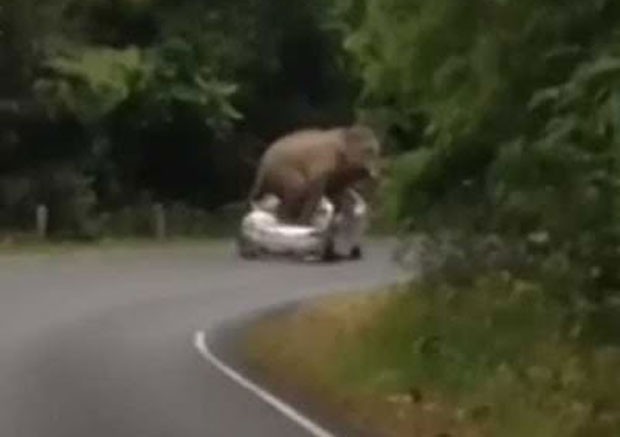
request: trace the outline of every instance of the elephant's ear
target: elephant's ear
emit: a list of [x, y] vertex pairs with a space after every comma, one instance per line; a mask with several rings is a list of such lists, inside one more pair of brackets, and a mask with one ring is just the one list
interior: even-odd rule
[[366, 127], [356, 125], [345, 129], [344, 134], [345, 139], [343, 147], [346, 159], [354, 165], [362, 165], [373, 155], [374, 143], [374, 137], [371, 131]]
[[360, 124], [356, 124], [347, 128], [345, 132], [347, 143], [362, 143], [375, 138], [374, 132], [369, 127]]

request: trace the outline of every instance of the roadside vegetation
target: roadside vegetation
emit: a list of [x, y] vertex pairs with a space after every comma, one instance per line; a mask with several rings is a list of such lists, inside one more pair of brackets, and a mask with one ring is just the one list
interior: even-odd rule
[[473, 286], [403, 287], [371, 295], [336, 297], [309, 304], [290, 314], [262, 322], [253, 328], [245, 338], [249, 360], [270, 385], [285, 394], [302, 392], [310, 404], [321, 405], [326, 416], [343, 418], [367, 435], [388, 436], [558, 436], [616, 436], [620, 427], [620, 350], [608, 344], [591, 342], [593, 333], [580, 332], [576, 326], [567, 327], [567, 321], [574, 318], [563, 306], [546, 298], [544, 289], [537, 284], [490, 276], [479, 279]]

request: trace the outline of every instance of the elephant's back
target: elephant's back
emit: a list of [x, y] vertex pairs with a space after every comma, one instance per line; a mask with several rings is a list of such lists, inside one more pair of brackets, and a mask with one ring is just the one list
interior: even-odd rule
[[296, 165], [302, 167], [307, 163], [320, 161], [324, 162], [333, 159], [337, 145], [333, 136], [329, 131], [315, 130], [305, 130], [296, 132], [283, 137], [272, 144], [266, 151], [264, 156], [264, 160], [266, 165], [285, 163]]

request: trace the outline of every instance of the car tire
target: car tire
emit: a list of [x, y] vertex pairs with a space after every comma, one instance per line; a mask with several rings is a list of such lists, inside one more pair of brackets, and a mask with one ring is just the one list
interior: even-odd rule
[[351, 260], [361, 260], [363, 257], [363, 252], [360, 246], [356, 246], [351, 249], [350, 254], [349, 256]]
[[323, 252], [322, 259], [323, 262], [333, 262], [338, 260], [339, 258], [335, 250], [334, 243], [331, 239], [327, 243]]
[[237, 250], [240, 257], [244, 259], [255, 259], [259, 257], [259, 252], [255, 245], [246, 240], [242, 235], [237, 238]]

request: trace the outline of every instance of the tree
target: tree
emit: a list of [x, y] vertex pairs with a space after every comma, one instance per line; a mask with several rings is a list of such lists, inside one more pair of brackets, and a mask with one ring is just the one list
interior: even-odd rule
[[[286, 131], [308, 125], [332, 125], [349, 121], [355, 88], [341, 64], [343, 54], [337, 35], [325, 27], [330, 2], [240, 0], [236, 1], [98, 0], [6, 0], [0, 18], [3, 31], [0, 72], [8, 79], [0, 86], [0, 120], [7, 128], [0, 138], [3, 172], [0, 178], [43, 173], [42, 168], [55, 168], [64, 175], [70, 169], [89, 183], [78, 186], [94, 190], [98, 209], [103, 210], [134, 203], [146, 192], [162, 201], [183, 201], [210, 208], [244, 197], [251, 181], [253, 163], [268, 142]], [[21, 108], [35, 108], [36, 120], [28, 120]], [[33, 188], [46, 182], [33, 182]], [[29, 203], [37, 196], [31, 193]]]
[[613, 1], [580, 2], [479, 0], [466, 2], [455, 0], [372, 0], [362, 1], [340, 0], [338, 12], [347, 50], [354, 58], [365, 86], [359, 103], [370, 112], [386, 114], [383, 122], [417, 140], [409, 157], [396, 163], [391, 199], [392, 212], [403, 223], [413, 218], [416, 225], [467, 227], [478, 232], [495, 232], [513, 238], [545, 234], [554, 250], [562, 250], [574, 262], [585, 289], [596, 289], [589, 297], [615, 294], [620, 284], [614, 267], [618, 261], [618, 185], [620, 149], [617, 119], [619, 41], [615, 30], [620, 16], [620, 7]]

